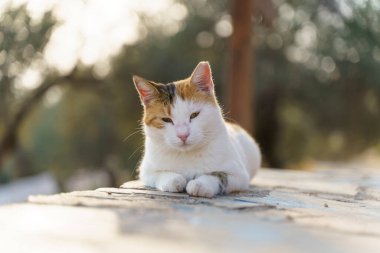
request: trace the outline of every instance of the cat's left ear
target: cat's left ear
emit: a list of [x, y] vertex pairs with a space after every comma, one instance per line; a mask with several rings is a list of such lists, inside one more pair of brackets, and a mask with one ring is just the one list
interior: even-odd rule
[[191, 83], [198, 86], [199, 89], [209, 94], [213, 94], [214, 92], [214, 84], [212, 78], [211, 68], [208, 62], [206, 61], [201, 61], [203, 62], [199, 62], [199, 63], [194, 70], [191, 76]]
[[156, 98], [158, 93], [157, 87], [154, 85], [156, 84], [143, 78], [135, 75], [133, 77], [133, 81], [138, 92], [140, 96], [142, 102], [144, 106], [148, 106], [150, 102]]

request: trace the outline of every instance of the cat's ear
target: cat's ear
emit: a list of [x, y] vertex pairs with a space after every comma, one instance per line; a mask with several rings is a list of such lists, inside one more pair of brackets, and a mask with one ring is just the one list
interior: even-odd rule
[[158, 91], [153, 82], [147, 80], [141, 77], [134, 75], [133, 77], [133, 81], [136, 88], [140, 96], [140, 98], [144, 106], [146, 106], [157, 96], [158, 92]]
[[214, 84], [212, 78], [211, 68], [208, 62], [206, 61], [200, 61], [194, 70], [191, 76], [190, 80], [192, 84], [197, 85], [197, 87], [201, 90], [210, 94], [214, 94]]

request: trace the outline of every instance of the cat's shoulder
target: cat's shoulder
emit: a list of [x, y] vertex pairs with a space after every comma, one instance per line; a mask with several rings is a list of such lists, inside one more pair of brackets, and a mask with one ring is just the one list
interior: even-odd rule
[[228, 135], [232, 138], [237, 140], [240, 142], [244, 142], [244, 143], [248, 141], [250, 143], [255, 142], [254, 138], [240, 125], [234, 122], [229, 121], [225, 121], [225, 124], [227, 129]]
[[243, 127], [242, 127], [237, 123], [227, 120], [225, 120], [225, 123], [227, 128], [229, 132], [238, 133], [246, 133], [246, 132]]

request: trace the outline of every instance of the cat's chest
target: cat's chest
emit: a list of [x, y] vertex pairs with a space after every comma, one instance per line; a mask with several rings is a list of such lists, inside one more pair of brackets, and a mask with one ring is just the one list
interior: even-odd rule
[[216, 154], [198, 154], [194, 155], [182, 155], [172, 157], [168, 157], [165, 159], [167, 163], [174, 167], [182, 168], [185, 170], [191, 168], [198, 167], [200, 168], [213, 166], [217, 163], [220, 158], [218, 160], [218, 155]]
[[185, 154], [151, 154], [143, 158], [149, 162], [149, 167], [152, 166], [159, 170], [165, 170], [178, 172], [182, 174], [186, 175], [186, 177], [192, 177], [193, 175], [200, 174], [213, 171], [218, 170], [229, 160], [230, 160], [228, 152], [222, 152], [215, 150], [207, 150], [207, 151], [195, 153]]
[[183, 175], [188, 179], [192, 179], [202, 174], [207, 173], [218, 170], [220, 170], [220, 166], [225, 163], [224, 158], [214, 154], [212, 155], [208, 154], [208, 155], [180, 156], [172, 159], [168, 159], [166, 163], [166, 168], [172, 171], [174, 171]]

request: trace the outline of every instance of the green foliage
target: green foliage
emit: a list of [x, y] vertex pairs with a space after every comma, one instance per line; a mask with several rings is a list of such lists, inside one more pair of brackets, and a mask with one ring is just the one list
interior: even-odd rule
[[[380, 135], [379, 101], [380, 95], [380, 77], [377, 69], [380, 63], [379, 42], [379, 6], [373, 1], [365, 1], [361, 4], [355, 1], [347, 1], [343, 3], [336, 1], [276, 1], [279, 12], [279, 17], [272, 30], [258, 28], [258, 70], [257, 81], [259, 90], [258, 94], [274, 86], [273, 93], [282, 93], [277, 95], [282, 105], [279, 109], [279, 120], [278, 147], [288, 147], [287, 149], [280, 148], [276, 151], [287, 163], [299, 161], [308, 156], [321, 159], [347, 159], [378, 143]], [[297, 116], [287, 113], [289, 107], [299, 111]], [[301, 127], [304, 131], [296, 132]], [[299, 114], [303, 115], [299, 121]], [[298, 141], [304, 140], [303, 144]]]
[[[17, 88], [17, 82], [23, 72], [31, 66], [41, 63], [42, 59], [42, 52], [48, 40], [51, 33], [51, 28], [56, 24], [51, 12], [44, 13], [39, 23], [34, 22], [29, 16], [25, 6], [14, 9], [9, 8], [2, 13], [0, 17], [0, 137], [2, 136], [17, 107], [24, 98], [24, 94]], [[16, 176], [24, 176], [33, 173], [33, 169], [29, 159], [28, 152], [21, 147], [19, 147], [14, 156], [9, 162], [4, 164], [4, 170], [0, 171], [0, 177], [3, 181], [7, 181]]]
[[0, 133], [11, 112], [11, 107], [17, 103], [17, 87], [15, 87], [15, 81], [20, 74], [34, 62], [42, 59], [42, 52], [49, 38], [51, 32], [51, 28], [56, 24], [50, 12], [45, 13], [40, 22], [36, 23], [32, 21], [27, 12], [25, 5], [15, 9], [8, 8], [0, 17]]

